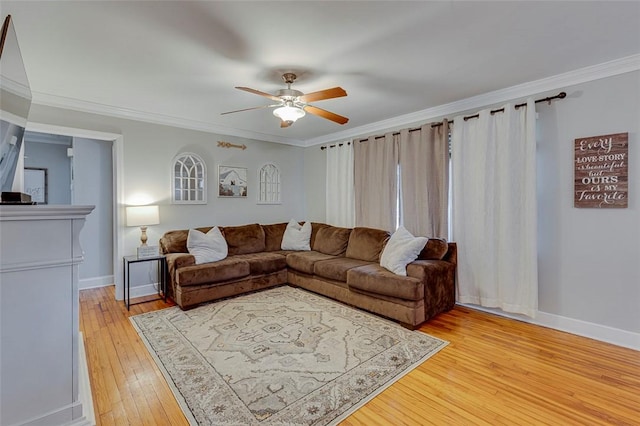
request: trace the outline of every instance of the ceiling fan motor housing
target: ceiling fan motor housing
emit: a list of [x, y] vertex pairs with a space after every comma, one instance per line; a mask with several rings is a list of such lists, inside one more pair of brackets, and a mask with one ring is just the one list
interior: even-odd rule
[[295, 81], [297, 77], [295, 73], [284, 73], [282, 76], [283, 81], [287, 84], [290, 85]]
[[298, 97], [303, 95], [304, 93], [297, 90], [291, 89], [280, 89], [276, 91], [275, 96], [287, 100], [294, 100]]

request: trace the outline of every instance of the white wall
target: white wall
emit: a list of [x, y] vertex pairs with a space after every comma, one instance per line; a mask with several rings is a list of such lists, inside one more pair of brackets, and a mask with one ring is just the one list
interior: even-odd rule
[[95, 205], [95, 209], [87, 216], [84, 228], [80, 236], [80, 243], [84, 253], [84, 261], [79, 267], [80, 288], [87, 288], [113, 284], [113, 261], [111, 253], [113, 252], [113, 196], [112, 173], [112, 142], [81, 138], [73, 138], [73, 168], [74, 172], [73, 187], [73, 205]]
[[[555, 102], [552, 108], [547, 107], [539, 108], [538, 147], [539, 191], [539, 311], [640, 334], [640, 149], [637, 144], [640, 131], [640, 72], [632, 72], [565, 88], [568, 96], [565, 100]], [[573, 208], [573, 182], [574, 138], [629, 132], [629, 180], [628, 209]]]
[[[640, 349], [640, 148], [637, 143], [640, 132], [640, 72], [636, 71], [568, 87], [560, 87], [548, 93], [541, 93], [536, 99], [557, 94], [558, 90], [566, 90], [568, 97], [550, 104], [538, 104], [538, 164], [539, 222], [538, 226], [539, 260], [539, 314], [534, 322]], [[576, 138], [629, 131], [629, 207], [625, 209], [577, 209], [573, 207], [573, 143]], [[305, 150], [305, 192], [320, 193], [325, 190], [325, 153], [318, 145]], [[307, 210], [323, 220], [325, 197], [307, 197]]]

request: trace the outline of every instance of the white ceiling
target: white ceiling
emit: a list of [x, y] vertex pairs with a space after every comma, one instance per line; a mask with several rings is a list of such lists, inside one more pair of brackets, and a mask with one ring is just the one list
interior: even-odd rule
[[[12, 14], [35, 102], [84, 105], [89, 109], [116, 107], [122, 113], [190, 123], [222, 133], [302, 145], [307, 141], [327, 139], [353, 129], [486, 93], [640, 53], [640, 1], [549, 2], [305, 1], [276, 2], [272, 1], [1, 1], [1, 15]], [[271, 93], [285, 87], [280, 77], [284, 71], [294, 71], [300, 76], [293, 88], [307, 93], [339, 85], [349, 93], [347, 97], [318, 102], [314, 105], [351, 118], [344, 127], [310, 114], [284, 130], [268, 108], [222, 116], [221, 112], [268, 104], [270, 100], [233, 88], [241, 85]]]

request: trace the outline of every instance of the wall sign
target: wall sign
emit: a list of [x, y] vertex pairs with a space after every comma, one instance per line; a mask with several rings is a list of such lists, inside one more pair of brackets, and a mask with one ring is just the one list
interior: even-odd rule
[[626, 208], [628, 204], [628, 133], [613, 134], [575, 139], [574, 152], [575, 163], [574, 182], [574, 207], [583, 208]]

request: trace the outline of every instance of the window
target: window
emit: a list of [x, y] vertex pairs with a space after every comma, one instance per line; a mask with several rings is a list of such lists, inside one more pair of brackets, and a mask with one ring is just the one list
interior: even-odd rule
[[189, 153], [178, 154], [173, 163], [172, 174], [172, 202], [179, 204], [206, 204], [207, 185], [206, 170], [206, 166], [202, 159], [195, 154]]
[[258, 177], [259, 183], [258, 204], [281, 204], [281, 198], [280, 173], [278, 168], [272, 164], [265, 164], [259, 171], [259, 175]]

